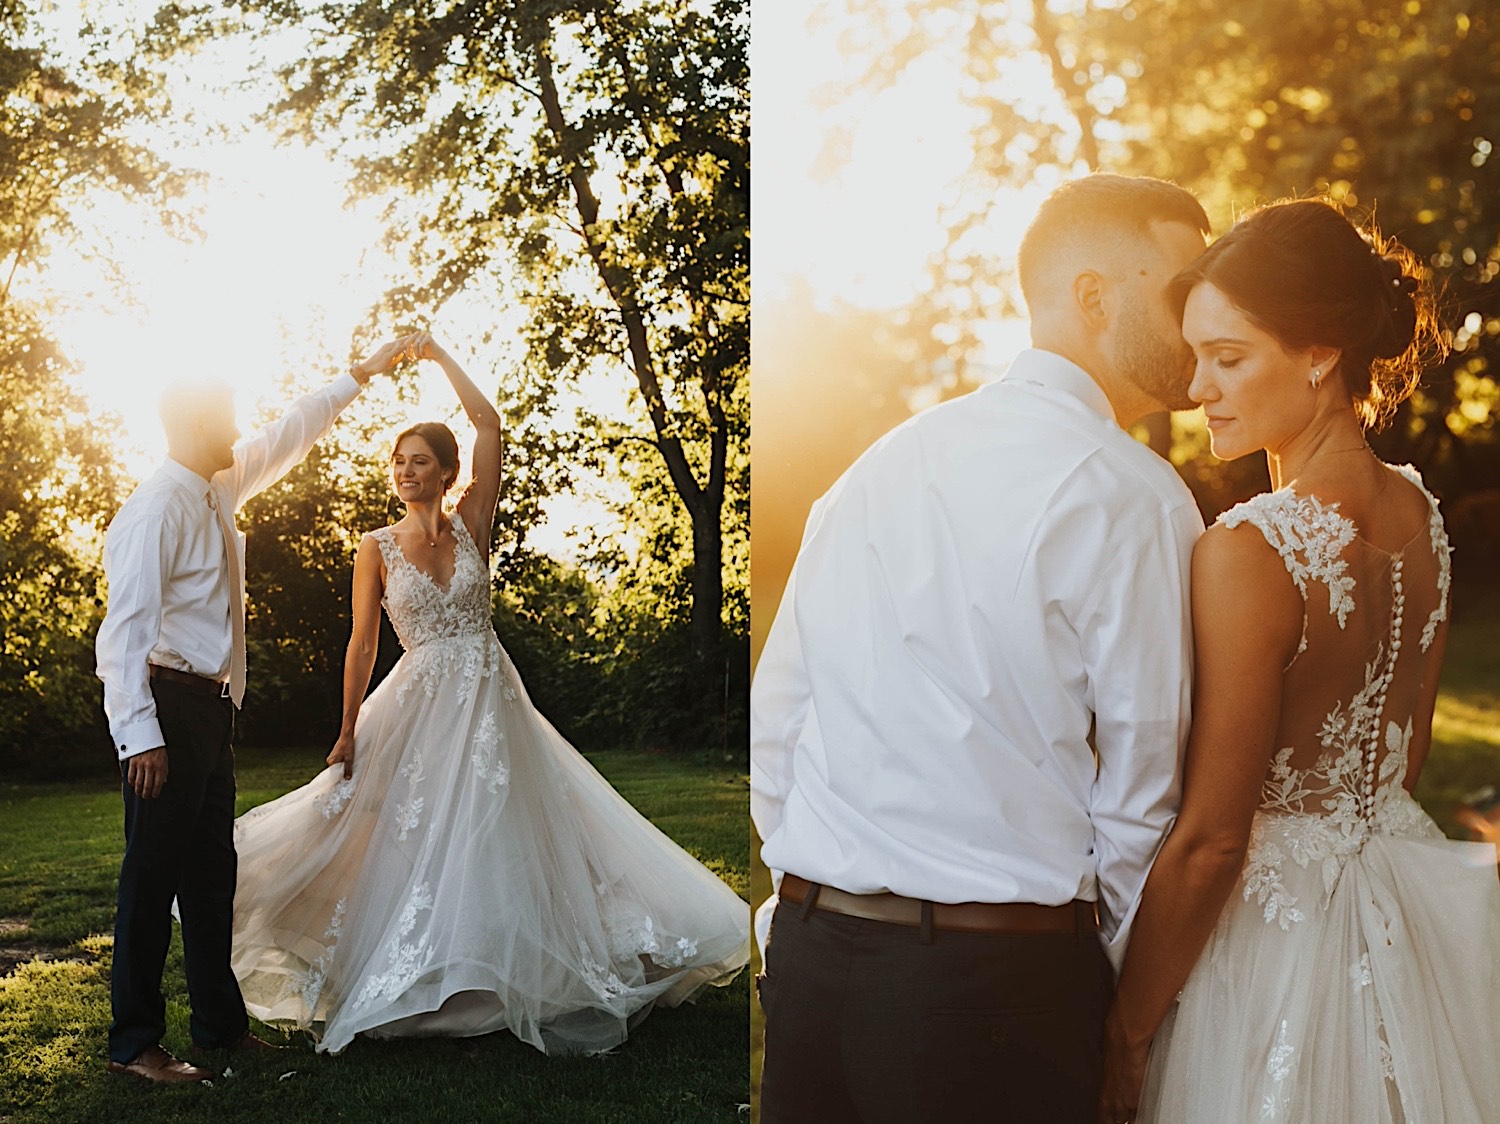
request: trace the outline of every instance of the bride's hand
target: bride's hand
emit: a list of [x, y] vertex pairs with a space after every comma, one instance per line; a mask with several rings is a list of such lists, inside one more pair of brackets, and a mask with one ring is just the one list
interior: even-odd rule
[[1135, 1119], [1144, 1082], [1150, 1048], [1150, 1042], [1138, 1045], [1133, 1044], [1107, 1024], [1105, 1038], [1103, 1075], [1101, 1085], [1098, 1124], [1128, 1124]]
[[351, 778], [354, 761], [355, 751], [354, 738], [352, 734], [341, 734], [330, 753], [326, 759], [326, 764], [330, 766], [343, 763], [343, 776], [346, 780]]
[[407, 350], [406, 355], [413, 360], [431, 359], [435, 360], [440, 358], [444, 353], [443, 348], [438, 344], [430, 333], [425, 331], [420, 331], [406, 337]]

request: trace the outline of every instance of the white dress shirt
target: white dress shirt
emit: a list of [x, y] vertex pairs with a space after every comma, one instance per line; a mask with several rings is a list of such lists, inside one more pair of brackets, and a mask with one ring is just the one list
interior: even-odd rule
[[1023, 351], [1000, 381], [912, 418], [868, 450], [812, 509], [795, 566], [758, 664], [752, 691], [751, 806], [768, 867], [854, 893], [890, 892], [942, 903], [1099, 900], [1104, 947], [1117, 968], [1146, 874], [1178, 807], [1180, 762], [1190, 722], [1191, 652], [1188, 589], [1191, 548], [1204, 527], [1191, 493], [1168, 464], [1117, 427], [1104, 392], [1083, 370], [1051, 352]]
[[[282, 417], [234, 445], [234, 465], [207, 480], [171, 459], [138, 486], [113, 519], [106, 534], [104, 563], [109, 592], [107, 613], [96, 638], [97, 674], [104, 684], [104, 706], [114, 744], [121, 760], [164, 744], [149, 683], [148, 662], [213, 679], [227, 680], [232, 653], [231, 592], [223, 535], [209, 497], [231, 516], [249, 499], [277, 481], [301, 461], [338, 415], [357, 395], [361, 385], [347, 373], [321, 389], [297, 399]], [[244, 535], [235, 527], [235, 563], [242, 589], [245, 570]]]

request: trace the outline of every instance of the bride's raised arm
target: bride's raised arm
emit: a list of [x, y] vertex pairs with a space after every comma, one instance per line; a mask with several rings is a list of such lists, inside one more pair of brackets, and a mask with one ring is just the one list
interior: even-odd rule
[[498, 500], [502, 452], [502, 419], [494, 406], [457, 363], [427, 332], [421, 332], [412, 337], [411, 354], [418, 359], [432, 359], [438, 363], [457, 394], [467, 417], [478, 433], [471, 457], [471, 479], [456, 504], [456, 509], [483, 557], [488, 557], [489, 542]]

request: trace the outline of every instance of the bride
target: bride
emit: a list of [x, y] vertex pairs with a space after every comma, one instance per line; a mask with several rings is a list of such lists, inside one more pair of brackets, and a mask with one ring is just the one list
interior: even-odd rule
[[1410, 795], [1427, 754], [1448, 617], [1449, 549], [1437, 503], [1413, 469], [1383, 465], [1365, 443], [1364, 426], [1383, 422], [1410, 393], [1437, 336], [1430, 296], [1411, 253], [1371, 228], [1362, 236], [1333, 204], [1309, 199], [1272, 204], [1248, 215], [1179, 276], [1184, 332], [1198, 363], [1189, 393], [1205, 410], [1215, 455], [1227, 460], [1265, 448], [1275, 489], [1225, 513], [1197, 544], [1192, 573], [1197, 678], [1182, 811], [1150, 874], [1108, 1022], [1101, 1122], [1435, 1122], [1479, 1124], [1499, 1112], [1500, 892], [1493, 846], [1448, 841]]
[[[548, 1054], [610, 1050], [655, 1004], [676, 1005], [707, 984], [726, 984], [748, 960], [748, 905], [635, 811], [538, 713], [491, 627], [488, 543], [499, 494], [501, 417], [450, 356], [424, 332], [413, 338], [411, 355], [439, 362], [477, 431], [471, 479], [450, 512], [442, 504], [458, 473], [458, 443], [443, 424], [419, 423], [399, 435], [390, 463], [393, 487], [406, 508], [404, 519], [363, 536], [354, 565], [352, 636], [345, 659], [343, 728], [319, 778], [239, 818], [235, 832], [241, 872], [234, 904], [233, 966], [250, 1012], [264, 1021], [307, 1029], [323, 1051], [339, 1052], [359, 1033], [378, 1036], [477, 1035], [505, 1028]], [[366, 700], [383, 604], [406, 653]]]

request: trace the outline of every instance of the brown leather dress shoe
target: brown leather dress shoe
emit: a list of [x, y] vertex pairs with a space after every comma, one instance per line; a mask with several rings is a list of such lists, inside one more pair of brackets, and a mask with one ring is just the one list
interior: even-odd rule
[[177, 1059], [159, 1045], [146, 1049], [131, 1062], [123, 1064], [112, 1061], [108, 1063], [108, 1072], [138, 1077], [156, 1083], [179, 1083], [209, 1080], [217, 1076], [213, 1070], [199, 1067]]

